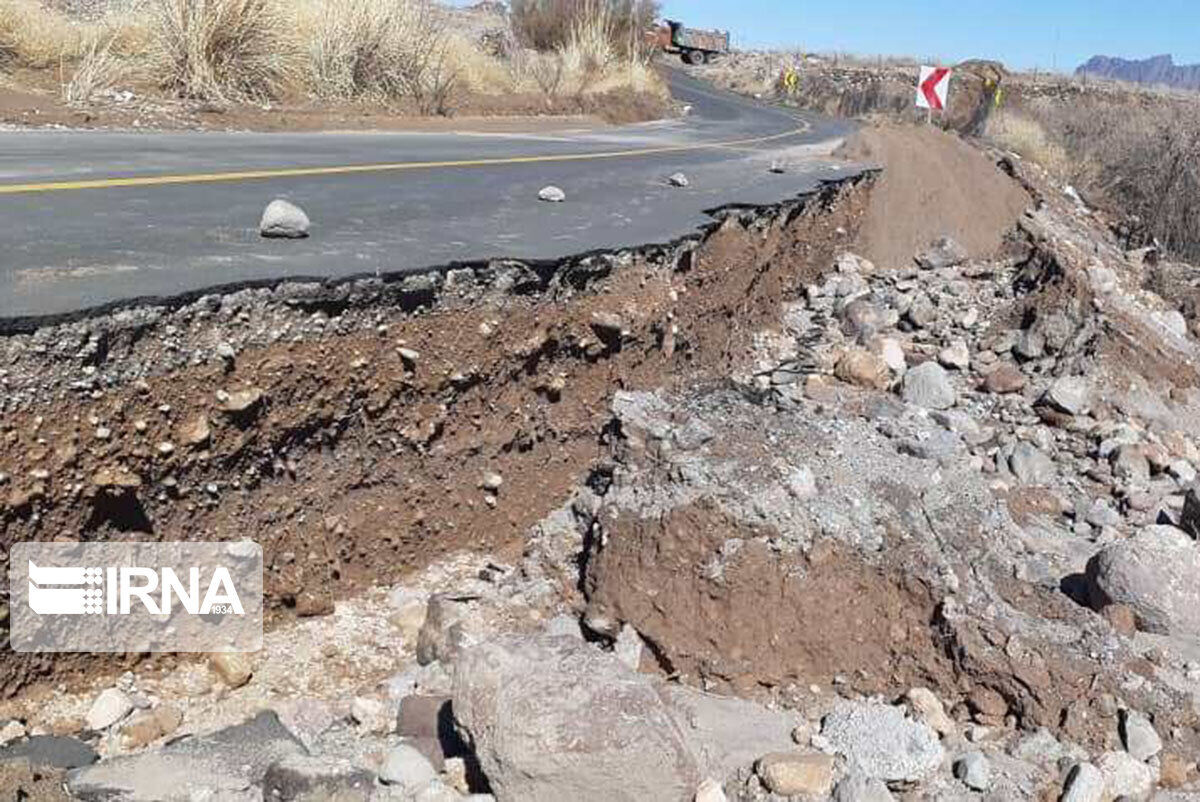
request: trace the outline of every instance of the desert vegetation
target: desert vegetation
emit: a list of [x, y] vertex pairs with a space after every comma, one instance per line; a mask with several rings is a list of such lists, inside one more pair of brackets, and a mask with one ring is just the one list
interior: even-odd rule
[[1071, 182], [1093, 200], [1137, 216], [1143, 236], [1156, 238], [1163, 247], [1191, 259], [1200, 259], [1200, 97], [1132, 88], [1121, 92], [1072, 92], [1068, 102], [1053, 96], [1022, 98], [990, 121], [987, 134], [999, 144], [1037, 162], [1062, 179]]
[[217, 103], [263, 103], [292, 96], [406, 105], [423, 114], [450, 114], [460, 93], [495, 95], [524, 93], [548, 98], [582, 98], [620, 89], [666, 96], [660, 80], [651, 69], [641, 34], [658, 11], [648, 0], [526, 0], [516, 3], [510, 16], [495, 15], [484, 28], [463, 21], [468, 13], [427, 0], [114, 0], [99, 19], [76, 20], [35, 0], [0, 0], [0, 70], [56, 70], [66, 102], [82, 104], [126, 82], [181, 100]]

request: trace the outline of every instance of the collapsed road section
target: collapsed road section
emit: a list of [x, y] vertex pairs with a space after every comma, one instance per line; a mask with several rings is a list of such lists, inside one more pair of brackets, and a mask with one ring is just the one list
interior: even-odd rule
[[[0, 341], [5, 387], [0, 494], [4, 544], [80, 533], [87, 539], [256, 539], [263, 547], [270, 622], [258, 655], [5, 656], [1, 775], [20, 787], [86, 799], [169, 799], [178, 789], [248, 799], [692, 799], [1111, 798], [1195, 789], [1198, 740], [1195, 600], [1200, 346], [1167, 300], [1189, 273], [1152, 252], [1126, 250], [1105, 214], [1083, 207], [1033, 167], [929, 131], [869, 130], [849, 150], [882, 154], [937, 149], [962, 170], [900, 183], [901, 166], [833, 183], [788, 204], [728, 211], [699, 234], [677, 242], [540, 264], [501, 262], [398, 279], [251, 289], [45, 327]], [[901, 260], [882, 220], [920, 198], [965, 196], [980, 196], [977, 215], [897, 215], [894, 231], [921, 247]]]

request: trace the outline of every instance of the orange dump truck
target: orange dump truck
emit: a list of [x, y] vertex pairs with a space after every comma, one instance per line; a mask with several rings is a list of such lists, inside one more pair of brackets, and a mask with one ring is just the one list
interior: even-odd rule
[[729, 52], [730, 34], [726, 31], [689, 28], [677, 21], [667, 20], [659, 27], [650, 32], [649, 36], [655, 44], [665, 52], [679, 55], [686, 64], [700, 64], [707, 63], [717, 56]]

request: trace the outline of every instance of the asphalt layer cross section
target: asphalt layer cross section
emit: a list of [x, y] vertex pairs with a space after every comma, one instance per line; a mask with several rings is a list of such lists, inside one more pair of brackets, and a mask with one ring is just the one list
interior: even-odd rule
[[[673, 241], [711, 220], [711, 211], [730, 206], [774, 203], [811, 191], [821, 183], [854, 173], [857, 169], [814, 155], [849, 133], [851, 123], [777, 108], [717, 90], [672, 69], [668, 74], [674, 98], [690, 107], [682, 117], [651, 123], [550, 133], [235, 133], [44, 131], [0, 131], [0, 328], [74, 316], [84, 311], [285, 280], [324, 280], [401, 274], [501, 258], [542, 261], [601, 250]], [[276, 197], [302, 206], [314, 223], [308, 240], [262, 240], [257, 229], [263, 208]], [[568, 199], [559, 205], [537, 201], [538, 191], [547, 184], [562, 187]], [[671, 187], [665, 178], [678, 171], [689, 176], [688, 188]], [[772, 162], [786, 163], [786, 173], [771, 173]]]

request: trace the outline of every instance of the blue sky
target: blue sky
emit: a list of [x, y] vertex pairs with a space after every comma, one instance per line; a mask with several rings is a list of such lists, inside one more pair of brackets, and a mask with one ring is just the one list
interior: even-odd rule
[[1196, 0], [1157, 0], [1150, 2], [1107, 0], [923, 0], [908, 2], [887, 0], [663, 0], [664, 14], [694, 26], [728, 28], [737, 47], [801, 48], [814, 52], [844, 52], [867, 55], [902, 55], [955, 61], [974, 57], [999, 59], [1012, 67], [1071, 70], [1095, 54], [1140, 58], [1170, 52], [1178, 63], [1200, 63], [1200, 2]]

